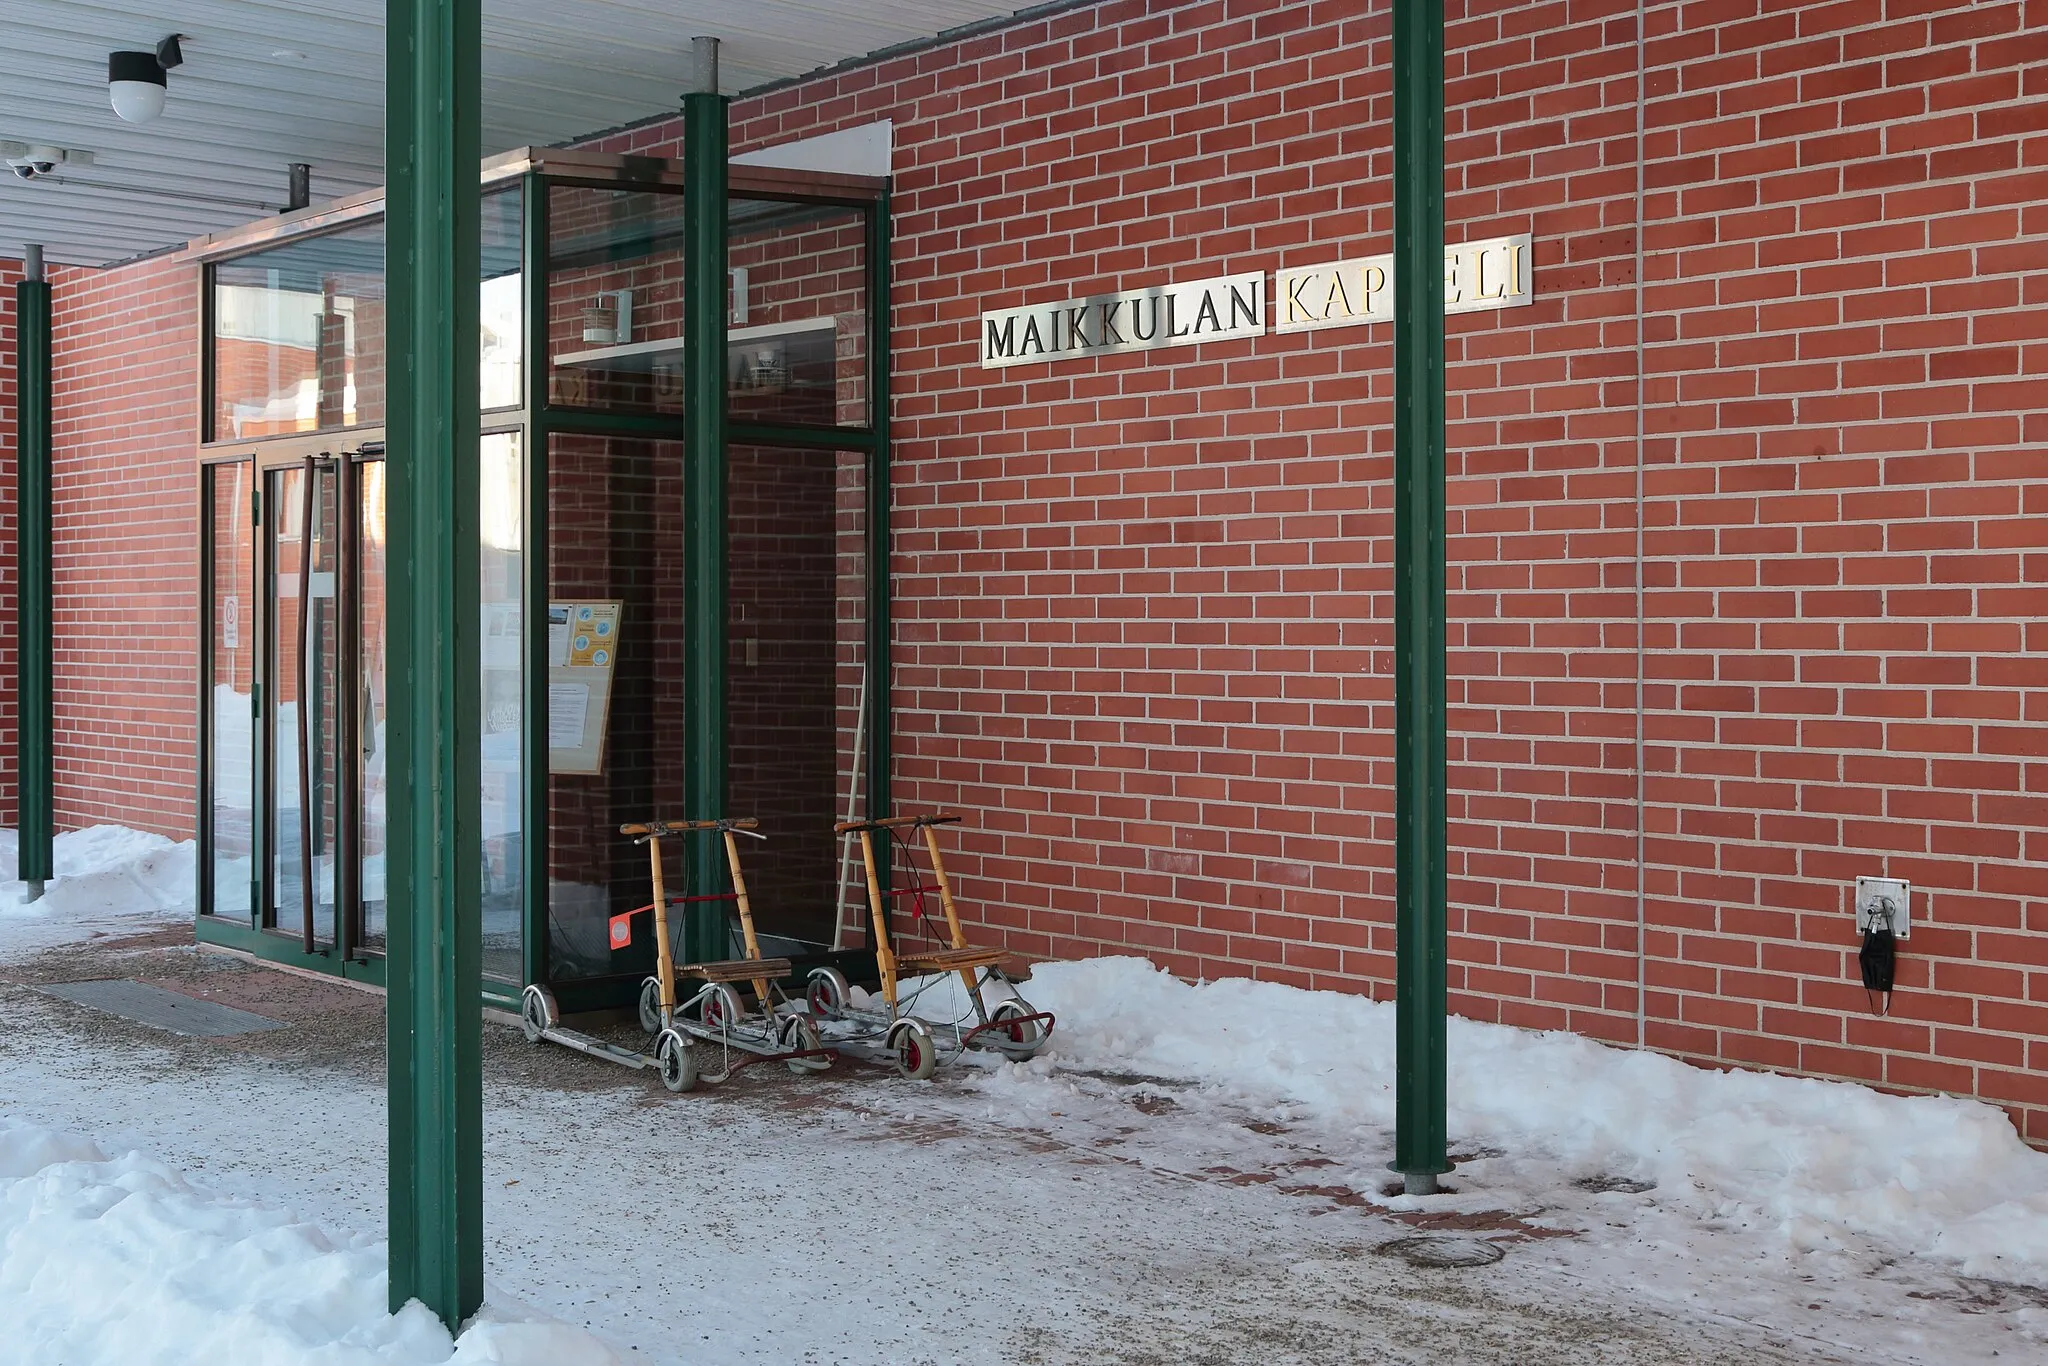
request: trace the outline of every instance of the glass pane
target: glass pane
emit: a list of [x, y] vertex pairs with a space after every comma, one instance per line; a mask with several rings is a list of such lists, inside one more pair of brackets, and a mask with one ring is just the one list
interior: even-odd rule
[[518, 432], [484, 434], [480, 444], [480, 553], [482, 729], [483, 975], [514, 984], [522, 983], [523, 870], [521, 840], [523, 697], [523, 566], [521, 445]]
[[867, 278], [866, 213], [860, 210], [737, 199], [729, 205], [730, 330], [728, 336], [729, 409], [732, 420], [815, 425], [865, 425], [867, 421]]
[[555, 405], [680, 413], [683, 290], [682, 197], [676, 193], [553, 185], [549, 205], [549, 401]]
[[255, 585], [252, 468], [248, 461], [205, 470], [212, 538], [211, 597], [208, 621], [212, 700], [209, 761], [211, 846], [211, 900], [202, 911], [246, 921], [251, 905], [254, 749], [253, 690], [256, 663], [253, 646], [252, 592]]
[[[614, 953], [608, 939], [608, 916], [650, 903], [647, 854], [617, 833], [621, 823], [690, 815], [682, 810], [683, 742], [682, 445], [674, 441], [561, 434], [551, 436], [548, 456], [549, 642], [548, 902], [550, 975], [558, 980], [651, 971], [654, 955], [641, 922], [630, 948]], [[669, 876], [680, 878], [680, 855]]]
[[214, 267], [212, 360], [214, 387], [213, 439], [233, 440], [378, 423], [384, 418], [384, 231], [379, 221], [292, 242]]
[[480, 402], [484, 410], [518, 406], [522, 403], [523, 289], [521, 269], [523, 192], [516, 186], [487, 195], [481, 203]]
[[728, 680], [731, 814], [758, 818], [766, 839], [742, 850], [763, 951], [780, 954], [833, 939], [835, 905], [857, 926], [865, 921], [864, 878], [830, 827], [867, 809], [857, 752], [866, 739], [860, 720], [865, 658], [865, 454], [856, 452], [734, 445], [728, 473], [730, 585]]
[[[384, 419], [384, 342], [386, 319], [383, 222], [379, 219], [325, 235], [299, 239], [213, 267], [213, 441], [225, 441], [380, 424]], [[481, 204], [480, 395], [485, 410], [522, 403], [522, 191], [515, 185], [486, 195]]]
[[266, 498], [273, 511], [269, 639], [274, 756], [271, 800], [272, 893], [268, 923], [296, 934], [306, 925], [308, 887], [311, 892], [311, 918], [316, 942], [331, 941], [333, 931], [336, 753], [335, 710], [344, 700], [337, 694], [334, 505], [335, 482], [330, 469], [312, 474], [310, 502], [306, 470], [274, 471]]
[[386, 833], [388, 828], [386, 770], [386, 546], [385, 511], [386, 467], [382, 459], [363, 463], [358, 470], [361, 525], [358, 560], [361, 677], [358, 774], [361, 785], [359, 841], [361, 914], [356, 942], [363, 948], [381, 952], [386, 946]]

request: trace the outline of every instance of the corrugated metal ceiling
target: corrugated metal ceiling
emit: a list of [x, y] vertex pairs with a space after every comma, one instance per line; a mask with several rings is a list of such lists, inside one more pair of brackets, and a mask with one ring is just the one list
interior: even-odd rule
[[[32, 182], [0, 175], [0, 255], [15, 256], [21, 243], [41, 242], [53, 262], [99, 265], [249, 221], [284, 206], [287, 163], [311, 162], [316, 202], [381, 183], [383, 5], [377, 0], [97, 0], [0, 0], [0, 140], [90, 152], [93, 161]], [[484, 0], [484, 138], [486, 155], [518, 146], [548, 145], [674, 109], [686, 78], [691, 36], [720, 37], [722, 83], [730, 93], [1016, 11], [1011, 0]], [[165, 113], [148, 125], [123, 124], [107, 103], [106, 55], [116, 49], [148, 49], [170, 33], [184, 34], [185, 63], [171, 72]]]

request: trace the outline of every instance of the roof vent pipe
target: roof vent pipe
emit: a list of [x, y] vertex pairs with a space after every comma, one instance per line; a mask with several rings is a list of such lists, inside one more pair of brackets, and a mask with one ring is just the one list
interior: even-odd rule
[[287, 202], [283, 211], [290, 212], [307, 208], [310, 203], [310, 163], [288, 163], [288, 179]]
[[45, 274], [42, 245], [25, 244], [22, 259], [24, 280], [31, 282], [41, 282]]
[[691, 66], [688, 93], [719, 93], [718, 58], [720, 39], [708, 36], [698, 36], [691, 39]]

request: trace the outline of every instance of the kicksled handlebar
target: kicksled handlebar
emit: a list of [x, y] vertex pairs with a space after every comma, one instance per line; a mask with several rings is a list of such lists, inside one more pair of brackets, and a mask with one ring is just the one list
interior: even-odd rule
[[955, 814], [934, 814], [930, 815], [902, 816], [870, 820], [847, 821], [835, 824], [834, 833], [844, 834], [872, 831], [923, 827], [960, 822], [964, 818]]
[[625, 824], [620, 827], [620, 834], [637, 837], [637, 841], [696, 831], [716, 831], [746, 834], [758, 839], [766, 839], [757, 830], [759, 822], [753, 818], [737, 819], [658, 821]]

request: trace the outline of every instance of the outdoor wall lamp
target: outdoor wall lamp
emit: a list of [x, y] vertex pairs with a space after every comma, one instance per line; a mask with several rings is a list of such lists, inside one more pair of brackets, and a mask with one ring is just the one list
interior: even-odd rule
[[109, 54], [108, 77], [111, 106], [118, 117], [129, 123], [144, 123], [156, 119], [163, 110], [167, 96], [167, 70], [182, 64], [181, 35], [173, 34], [160, 42], [154, 51], [116, 51]]

